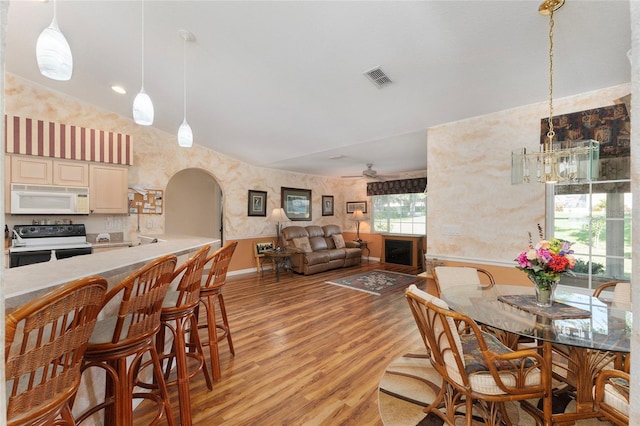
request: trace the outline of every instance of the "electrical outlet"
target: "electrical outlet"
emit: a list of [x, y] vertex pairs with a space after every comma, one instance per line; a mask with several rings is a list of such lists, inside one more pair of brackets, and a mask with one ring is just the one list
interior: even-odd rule
[[154, 225], [152, 220], [150, 219], [148, 219], [147, 222], [146, 227], [147, 225], [147, 229], [153, 229], [153, 225]]

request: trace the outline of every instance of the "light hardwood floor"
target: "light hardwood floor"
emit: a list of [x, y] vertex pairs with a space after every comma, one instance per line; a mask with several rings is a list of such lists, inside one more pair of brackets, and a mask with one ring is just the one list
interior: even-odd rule
[[[321, 273], [307, 277], [283, 272], [280, 282], [275, 282], [274, 273], [266, 270], [263, 278], [255, 273], [229, 277], [224, 293], [236, 354], [232, 357], [225, 342], [221, 342], [222, 379], [215, 382], [213, 391], [208, 391], [201, 374], [190, 384], [194, 425], [381, 425], [377, 401], [377, 384], [387, 365], [394, 359], [414, 348], [421, 347], [422, 342], [402, 290], [378, 296], [323, 283], [328, 280], [374, 269], [384, 269], [414, 274], [421, 272], [414, 269], [365, 261], [362, 266]], [[149, 407], [143, 404], [136, 411], [136, 425], [148, 424]], [[178, 412], [176, 389], [170, 389], [176, 425]], [[426, 284], [422, 278], [418, 286], [424, 290]]]

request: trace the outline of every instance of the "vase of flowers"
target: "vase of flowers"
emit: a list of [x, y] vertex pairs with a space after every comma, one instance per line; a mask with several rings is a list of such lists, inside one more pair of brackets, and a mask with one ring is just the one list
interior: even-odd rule
[[534, 284], [536, 291], [536, 301], [538, 306], [547, 307], [552, 306], [554, 293], [558, 282], [562, 274], [569, 273], [571, 274], [576, 262], [571, 247], [571, 243], [554, 238], [547, 240], [543, 238], [542, 228], [538, 225], [540, 239], [538, 243], [534, 245], [531, 236], [529, 232], [529, 244], [527, 249], [520, 253], [516, 259], [517, 264], [517, 268], [527, 273], [528, 277]]

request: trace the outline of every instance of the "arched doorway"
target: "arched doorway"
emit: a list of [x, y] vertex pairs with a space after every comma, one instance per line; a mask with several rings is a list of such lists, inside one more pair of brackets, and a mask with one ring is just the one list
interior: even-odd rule
[[165, 211], [166, 215], [165, 226], [165, 233], [170, 234], [193, 235], [222, 239], [222, 191], [217, 181], [205, 170], [192, 168], [183, 170], [175, 174], [168, 182], [165, 194]]

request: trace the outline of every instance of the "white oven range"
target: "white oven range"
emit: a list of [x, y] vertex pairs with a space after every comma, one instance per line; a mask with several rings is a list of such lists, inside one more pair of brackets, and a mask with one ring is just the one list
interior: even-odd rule
[[12, 234], [12, 244], [9, 250], [10, 268], [54, 260], [92, 253], [92, 244], [87, 242], [85, 224], [66, 224], [64, 225], [15, 225]]

